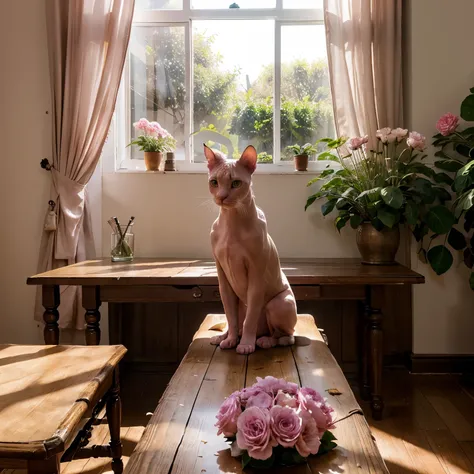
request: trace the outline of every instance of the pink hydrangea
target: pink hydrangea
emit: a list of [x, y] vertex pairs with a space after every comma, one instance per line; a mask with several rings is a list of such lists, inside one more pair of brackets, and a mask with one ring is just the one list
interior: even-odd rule
[[426, 137], [421, 134], [417, 132], [413, 131], [414, 132], [410, 132], [409, 137], [407, 141], [408, 146], [415, 150], [423, 151], [426, 147]]
[[301, 412], [302, 420], [302, 430], [300, 435], [296, 442], [295, 446], [298, 452], [301, 456], [305, 458], [312, 454], [314, 455], [318, 453], [320, 445], [320, 436], [318, 428], [316, 423], [314, 419], [310, 416], [308, 412], [303, 411]]
[[368, 135], [363, 136], [365, 137], [354, 137], [349, 140], [348, 140], [347, 144], [348, 148], [352, 150], [356, 150], [360, 148], [365, 144], [368, 143], [369, 139]]
[[286, 448], [293, 447], [301, 433], [302, 425], [302, 420], [295, 410], [291, 408], [274, 405], [270, 411], [271, 423], [271, 428], [273, 437], [278, 444]]
[[269, 411], [256, 407], [249, 407], [239, 417], [237, 421], [237, 434], [236, 439], [238, 447], [247, 451], [250, 457], [259, 460], [264, 460], [269, 458], [272, 454], [273, 447], [277, 446], [277, 443], [272, 436], [270, 426], [271, 420]]
[[141, 118], [139, 121], [134, 123], [133, 125], [136, 130], [140, 130], [145, 132], [147, 131], [150, 124], [148, 120], [145, 118]]
[[446, 115], [441, 116], [436, 125], [437, 130], [444, 136], [448, 136], [454, 132], [459, 124], [459, 117], [450, 113], [444, 114]]
[[242, 411], [239, 396], [239, 392], [234, 392], [222, 404], [216, 417], [218, 421], [215, 425], [218, 429], [218, 435], [222, 434], [229, 437], [235, 435], [237, 431], [237, 423]]

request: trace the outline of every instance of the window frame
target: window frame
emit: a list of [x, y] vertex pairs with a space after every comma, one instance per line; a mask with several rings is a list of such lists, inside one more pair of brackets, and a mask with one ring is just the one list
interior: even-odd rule
[[[177, 172], [207, 172], [206, 163], [194, 163], [194, 158], [192, 130], [193, 92], [192, 84], [193, 70], [193, 51], [192, 36], [193, 20], [274, 20], [274, 66], [273, 113], [273, 163], [263, 164], [257, 168], [257, 172], [266, 174], [271, 173], [294, 173], [292, 161], [281, 161], [281, 94], [281, 38], [282, 26], [291, 25], [324, 25], [324, 16], [322, 8], [308, 9], [295, 9], [283, 8], [283, 0], [276, 0], [276, 8], [254, 9], [191, 9], [191, 0], [183, 0], [183, 10], [136, 10], [134, 14], [133, 26], [153, 26], [160, 27], [182, 26], [185, 30], [185, 75], [186, 87], [185, 118], [185, 160], [175, 160]], [[130, 86], [130, 55], [127, 53], [123, 74], [116, 105], [113, 136], [115, 137], [115, 172], [142, 171], [146, 169], [143, 160], [132, 159], [130, 149], [125, 146], [131, 141]], [[327, 167], [327, 162], [309, 162], [308, 170], [318, 172]]]

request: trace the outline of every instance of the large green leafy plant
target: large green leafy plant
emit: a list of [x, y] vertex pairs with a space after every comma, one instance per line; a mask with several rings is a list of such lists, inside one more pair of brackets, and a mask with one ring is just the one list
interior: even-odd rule
[[320, 189], [307, 199], [306, 209], [317, 200], [324, 200], [321, 209], [324, 216], [336, 209], [335, 225], [339, 231], [349, 222], [352, 228], [357, 228], [362, 222], [369, 222], [379, 231], [406, 223], [410, 225], [415, 236], [423, 232], [425, 227], [438, 234], [448, 232], [454, 221], [454, 216], [443, 204], [451, 198], [444, 185], [450, 178], [443, 173], [437, 173], [421, 161], [428, 155], [422, 154], [425, 147], [425, 137], [415, 131], [408, 134], [408, 130], [385, 128], [377, 131], [377, 141], [375, 150], [367, 149], [368, 137], [356, 137], [349, 140], [342, 138], [336, 140], [321, 139], [329, 149], [318, 156], [318, 160], [332, 160], [337, 166], [329, 167], [318, 177], [309, 182], [308, 187], [320, 182]]
[[[472, 270], [474, 261], [474, 126], [468, 127], [461, 130], [459, 124], [459, 117], [449, 113], [442, 116], [435, 125], [439, 133], [434, 136], [433, 145], [440, 149], [434, 154], [437, 159], [435, 166], [442, 171], [443, 180], [450, 185], [455, 198], [451, 207], [454, 225], [445, 234], [444, 242], [430, 248], [426, 251], [423, 246], [424, 237], [428, 232], [425, 225], [418, 236], [418, 240], [421, 244], [419, 253], [422, 259], [426, 257], [436, 273], [442, 274], [449, 270], [454, 260], [452, 250], [462, 252], [465, 265]], [[465, 98], [461, 105], [460, 116], [467, 122], [474, 122], [474, 87], [470, 95]], [[474, 290], [474, 272], [470, 271], [470, 286]]]

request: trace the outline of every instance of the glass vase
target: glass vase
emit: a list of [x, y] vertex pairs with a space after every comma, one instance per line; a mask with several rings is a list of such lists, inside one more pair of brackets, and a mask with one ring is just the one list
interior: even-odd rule
[[127, 231], [125, 225], [120, 225], [120, 232], [115, 232], [111, 234], [111, 258], [113, 262], [129, 262], [133, 261], [134, 253], [134, 235], [133, 231], [132, 222]]

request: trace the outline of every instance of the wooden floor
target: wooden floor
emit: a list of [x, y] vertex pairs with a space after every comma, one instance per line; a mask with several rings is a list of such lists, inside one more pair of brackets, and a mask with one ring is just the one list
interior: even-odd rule
[[[388, 468], [392, 474], [462, 474], [467, 473], [474, 474], [474, 391], [461, 386], [458, 376], [410, 375], [404, 370], [394, 370], [385, 372], [386, 414], [384, 420], [377, 422], [368, 417], [369, 423]], [[158, 376], [142, 373], [136, 373], [123, 376], [124, 416], [122, 434], [124, 449], [124, 462], [126, 462], [143, 432], [144, 428], [166, 385], [168, 378], [162, 375]], [[62, 466], [62, 473], [71, 474], [85, 473], [90, 474], [112, 473], [108, 459], [75, 460]], [[108, 438], [107, 425], [103, 424], [95, 429], [91, 444], [104, 443]], [[4, 474], [24, 474], [26, 471], [8, 470]], [[370, 413], [367, 403], [361, 402], [366, 413]]]

